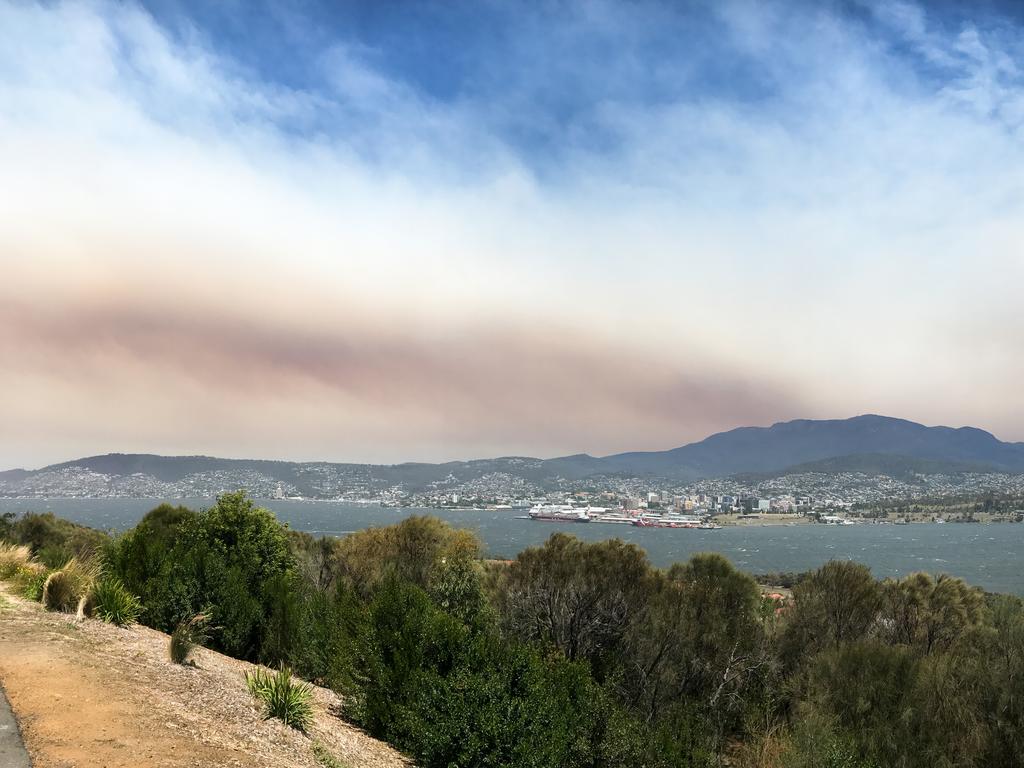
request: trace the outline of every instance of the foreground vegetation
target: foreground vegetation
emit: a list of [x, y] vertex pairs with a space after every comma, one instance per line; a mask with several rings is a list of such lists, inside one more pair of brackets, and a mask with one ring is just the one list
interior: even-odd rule
[[234, 656], [283, 669], [279, 674], [251, 676], [250, 687], [272, 715], [307, 724], [308, 691], [285, 670], [343, 693], [347, 718], [409, 753], [423, 766], [741, 766], [810, 768], [1020, 766], [1024, 752], [1024, 605], [1014, 597], [985, 595], [954, 578], [922, 575], [878, 582], [862, 565], [836, 561], [794, 580], [792, 599], [785, 603], [763, 597], [756, 583], [717, 554], [700, 555], [666, 570], [652, 568], [641, 549], [616, 540], [588, 545], [560, 532], [510, 563], [484, 563], [477, 539], [431, 518], [412, 517], [395, 526], [362, 531], [340, 539], [318, 539], [288, 530], [240, 494], [228, 494], [204, 512], [164, 505], [152, 511], [134, 529], [114, 539], [44, 515], [26, 515], [0, 530], [12, 545], [0, 550], [0, 575], [27, 590], [42, 577], [94, 563], [113, 604], [107, 611], [177, 635], [180, 664], [197, 641]]

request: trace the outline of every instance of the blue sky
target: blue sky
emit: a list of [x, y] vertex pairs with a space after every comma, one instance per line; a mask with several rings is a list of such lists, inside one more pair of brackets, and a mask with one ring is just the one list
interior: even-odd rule
[[1024, 77], [1020, 8], [992, 3], [268, 3], [96, 2], [0, 2], [0, 205], [0, 353], [22, 364], [0, 372], [0, 417], [10, 432], [0, 463], [29, 464], [112, 450], [397, 461], [518, 453], [541, 455], [671, 447], [735, 425], [880, 412], [933, 423], [976, 424], [1009, 439], [1024, 439], [1017, 383], [1023, 374], [1022, 252]]
[[[196, 45], [217, 53], [244, 79], [321, 97], [317, 111], [280, 124], [309, 136], [321, 132], [343, 139], [347, 132], [373, 123], [372, 105], [360, 103], [338, 78], [342, 70], [360, 70], [437, 109], [474, 108], [480, 130], [496, 135], [538, 173], [577, 149], [614, 154], [628, 139], [606, 114], [608, 107], [646, 109], [679, 104], [727, 104], [779, 120], [801, 120], [795, 107], [814, 108], [802, 98], [811, 84], [834, 84], [843, 74], [843, 57], [854, 53], [860, 64], [875, 69], [881, 83], [909, 98], [928, 98], [977, 74], [986, 45], [1015, 56], [1020, 8], [1012, 4], [810, 3], [497, 3], [386, 2], [382, 3], [186, 3], [170, 0], [143, 4], [152, 17], [181, 46]], [[1020, 74], [1001, 71], [998, 79], [1009, 82]], [[962, 43], [980, 36], [976, 50]]]

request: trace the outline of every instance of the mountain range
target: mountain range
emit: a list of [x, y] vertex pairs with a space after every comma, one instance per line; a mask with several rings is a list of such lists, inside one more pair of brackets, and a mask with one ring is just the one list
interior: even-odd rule
[[498, 472], [540, 483], [559, 478], [580, 479], [596, 475], [648, 476], [681, 481], [745, 474], [772, 476], [800, 472], [889, 474], [893, 475], [974, 472], [1024, 472], [1024, 443], [1003, 442], [984, 430], [968, 427], [926, 426], [902, 419], [873, 415], [865, 415], [841, 420], [796, 420], [765, 427], [744, 427], [716, 434], [701, 441], [664, 451], [631, 452], [599, 457], [584, 454], [547, 459], [512, 457], [435, 464], [419, 463], [372, 465], [230, 459], [201, 456], [161, 456], [145, 454], [109, 454], [78, 459], [34, 470], [15, 469], [0, 473], [0, 485], [16, 486], [38, 475], [78, 468], [108, 476], [138, 476], [169, 484], [202, 474], [251, 472], [267, 480], [284, 483], [301, 493], [318, 494], [316, 476], [327, 468], [348, 478], [364, 478], [371, 486], [403, 485], [413, 491], [444, 480], [462, 482]]

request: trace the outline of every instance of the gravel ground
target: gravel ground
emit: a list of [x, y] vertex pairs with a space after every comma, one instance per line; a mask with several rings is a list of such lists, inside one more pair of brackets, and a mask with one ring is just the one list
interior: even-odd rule
[[341, 764], [353, 768], [397, 768], [411, 765], [401, 754], [332, 715], [340, 701], [333, 692], [315, 687], [316, 719], [307, 736], [273, 720], [264, 720], [259, 707], [247, 691], [243, 673], [254, 666], [201, 648], [195, 655], [196, 667], [174, 665], [167, 657], [168, 635], [143, 627], [121, 629], [99, 621], [46, 612], [39, 605], [16, 598], [7, 591], [0, 612], [0, 676], [36, 768], [128, 767], [212, 766], [320, 766], [312, 750], [316, 741]]

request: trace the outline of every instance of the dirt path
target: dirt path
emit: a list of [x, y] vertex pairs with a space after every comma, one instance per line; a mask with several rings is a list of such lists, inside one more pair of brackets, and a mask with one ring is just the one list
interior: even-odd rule
[[25, 744], [36, 768], [168, 768], [172, 766], [207, 768], [262, 766], [313, 767], [320, 765], [312, 753], [315, 739], [343, 764], [352, 768], [395, 768], [408, 765], [399, 754], [328, 713], [338, 702], [332, 692], [317, 689], [318, 715], [310, 736], [300, 734], [276, 721], [265, 721], [245, 687], [244, 671], [252, 666], [202, 649], [195, 668], [173, 665], [166, 657], [167, 635], [144, 628], [120, 629], [95, 620], [75, 621], [73, 617], [45, 612], [41, 607], [6, 594], [0, 610], [0, 678], [22, 730]]

